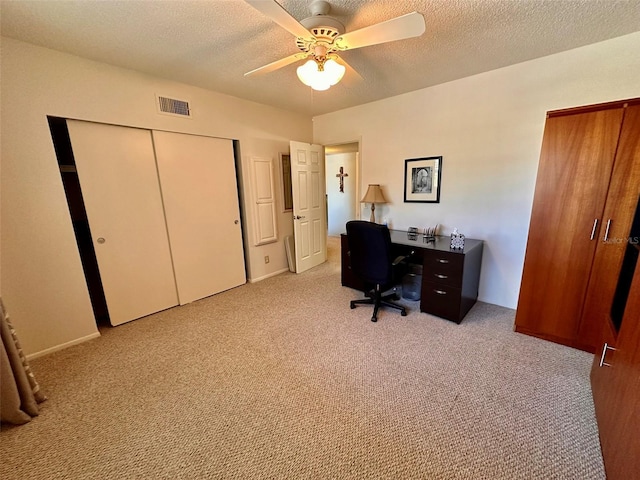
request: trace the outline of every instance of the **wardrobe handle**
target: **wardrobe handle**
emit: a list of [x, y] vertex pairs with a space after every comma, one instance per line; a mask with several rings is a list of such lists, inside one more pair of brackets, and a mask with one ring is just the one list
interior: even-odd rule
[[593, 240], [595, 235], [596, 228], [597, 226], [598, 220], [597, 217], [594, 221], [590, 238], [590, 240]]
[[605, 362], [605, 357], [608, 350], [611, 350], [616, 351], [617, 349], [613, 347], [611, 347], [605, 342], [604, 344], [602, 353], [601, 358], [599, 364], [600, 367], [607, 366], [611, 366], [611, 364]]
[[606, 229], [603, 241], [606, 242], [608, 241], [608, 235], [610, 227], [611, 221], [611, 219], [610, 218], [607, 222]]

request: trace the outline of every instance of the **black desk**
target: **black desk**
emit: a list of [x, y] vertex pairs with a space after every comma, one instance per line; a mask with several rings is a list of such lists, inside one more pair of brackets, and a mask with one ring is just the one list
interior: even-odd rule
[[[459, 323], [477, 300], [483, 245], [483, 240], [465, 239], [465, 248], [461, 250], [450, 250], [450, 236], [437, 236], [435, 242], [425, 243], [420, 233], [415, 240], [409, 240], [407, 232], [391, 230], [391, 239], [394, 249], [394, 255], [410, 255], [410, 262], [422, 264], [423, 270], [420, 304], [420, 311], [431, 314]], [[342, 285], [363, 291], [367, 288], [350, 270], [347, 235], [342, 233], [341, 238], [342, 269], [341, 274]]]

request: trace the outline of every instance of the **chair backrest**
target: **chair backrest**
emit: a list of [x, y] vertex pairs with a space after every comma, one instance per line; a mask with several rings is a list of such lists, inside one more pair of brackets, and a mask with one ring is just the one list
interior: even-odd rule
[[355, 220], [347, 222], [346, 227], [350, 256], [351, 268], [354, 274], [366, 282], [383, 285], [392, 283], [392, 258], [390, 233], [387, 226], [365, 221]]

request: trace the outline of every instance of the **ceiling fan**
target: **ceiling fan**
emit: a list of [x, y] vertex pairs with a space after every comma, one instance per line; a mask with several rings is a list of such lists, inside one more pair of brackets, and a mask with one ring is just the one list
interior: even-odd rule
[[316, 90], [326, 90], [341, 80], [347, 67], [354, 70], [336, 53], [383, 43], [420, 36], [425, 32], [424, 18], [420, 13], [414, 12], [357, 30], [345, 33], [345, 26], [334, 18], [328, 16], [331, 8], [330, 4], [323, 0], [315, 0], [309, 5], [311, 16], [299, 22], [274, 0], [244, 0], [249, 4], [296, 37], [296, 46], [301, 51], [246, 73], [245, 76], [268, 73], [301, 60], [308, 60], [296, 70], [300, 81]]

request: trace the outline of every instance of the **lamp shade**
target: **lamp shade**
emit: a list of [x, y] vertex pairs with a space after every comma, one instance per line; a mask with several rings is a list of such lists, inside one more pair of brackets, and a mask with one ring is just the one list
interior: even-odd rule
[[375, 203], [388, 203], [381, 189], [379, 184], [369, 184], [367, 191], [360, 203], [371, 203], [371, 211], [370, 222], [375, 223]]
[[297, 74], [302, 83], [316, 90], [321, 91], [329, 89], [333, 85], [337, 84], [342, 78], [346, 70], [344, 66], [336, 62], [332, 59], [327, 60], [321, 67], [315, 60], [311, 59], [297, 69]]
[[388, 203], [381, 189], [379, 184], [369, 184], [367, 191], [361, 201], [361, 203], [380, 203], [378, 204]]

